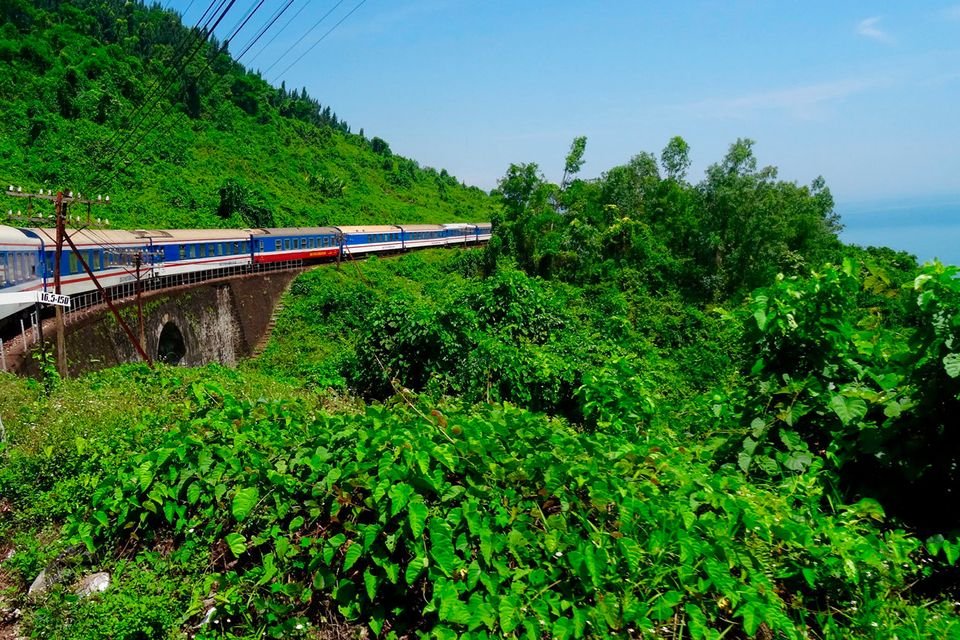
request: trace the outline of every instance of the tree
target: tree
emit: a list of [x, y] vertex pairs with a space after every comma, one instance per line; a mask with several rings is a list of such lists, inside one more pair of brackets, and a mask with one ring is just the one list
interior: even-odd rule
[[667, 175], [667, 179], [681, 182], [685, 179], [686, 173], [690, 165], [689, 153], [690, 147], [682, 137], [678, 136], [674, 136], [664, 148], [661, 154], [661, 163]]
[[833, 209], [833, 200], [821, 177], [809, 187], [778, 180], [776, 167], [758, 168], [751, 139], [737, 139], [722, 161], [709, 167], [706, 178], [698, 187], [702, 215], [701, 254], [697, 257], [710, 273], [708, 285], [715, 297], [721, 298], [768, 283], [778, 272], [795, 273], [818, 264], [819, 260], [835, 254], [839, 224]]
[[390, 148], [388, 143], [380, 138], [375, 136], [371, 140], [371, 149], [376, 153], [383, 156], [388, 157], [392, 155]]
[[563, 177], [560, 186], [560, 190], [565, 190], [569, 183], [580, 170], [584, 162], [583, 157], [585, 150], [587, 139], [584, 135], [574, 138], [569, 152], [566, 157]]

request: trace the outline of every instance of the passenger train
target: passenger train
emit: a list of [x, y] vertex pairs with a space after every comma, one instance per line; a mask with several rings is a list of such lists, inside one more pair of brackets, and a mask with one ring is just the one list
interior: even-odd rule
[[[71, 238], [102, 286], [106, 288], [132, 281], [135, 276], [129, 256], [135, 253], [142, 256], [141, 278], [155, 278], [233, 267], [242, 267], [287, 261], [311, 262], [430, 247], [477, 245], [491, 238], [491, 225], [487, 223], [436, 225], [335, 226], [331, 227], [183, 230], [79, 230], [70, 232]], [[56, 230], [44, 228], [16, 228], [0, 225], [0, 292], [53, 290]], [[65, 244], [61, 256], [61, 286], [63, 294], [72, 295], [93, 291], [95, 286], [69, 245]], [[30, 305], [25, 304], [0, 304], [0, 322]]]

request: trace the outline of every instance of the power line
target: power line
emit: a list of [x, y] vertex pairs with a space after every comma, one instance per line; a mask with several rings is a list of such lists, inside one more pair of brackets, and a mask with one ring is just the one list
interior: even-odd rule
[[305, 51], [285, 69], [277, 77], [278, 80], [283, 77], [286, 73], [288, 71], [324, 40], [346, 20], [364, 4], [368, 0], [360, 0], [360, 2], [334, 25], [318, 40]]
[[[99, 183], [97, 186], [104, 185], [111, 180], [133, 161], [143, 156], [143, 151], [137, 156], [128, 159], [131, 153], [135, 153], [138, 146], [148, 134], [161, 125], [158, 121], [157, 125], [145, 131], [143, 134], [131, 148], [121, 159], [112, 173]], [[186, 112], [181, 112], [178, 117], [169, 123], [160, 133], [155, 140], [163, 137], [186, 117]], [[197, 78], [201, 77], [211, 66], [216, 56], [209, 58], [204, 66], [199, 72]], [[257, 41], [265, 35], [266, 31], [262, 29], [253, 40], [248, 45], [247, 50], [256, 44]]]
[[[289, 8], [293, 4], [294, 0], [287, 0], [286, 4], [274, 14], [265, 26], [264, 25], [255, 37], [254, 37], [237, 57], [235, 61], [239, 62], [247, 52], [251, 49], [255, 42], [261, 38]], [[278, 34], [282, 32], [282, 28], [278, 33]]]
[[195, 1], [196, 0], [190, 0], [190, 1], [187, 6], [180, 15], [185, 16], [193, 5]]
[[[228, 0], [221, 0], [218, 8], [203, 25], [199, 32], [196, 30], [211, 8], [216, 4], [217, 0], [213, 0], [198, 23], [181, 42], [174, 54], [174, 60], [161, 79], [155, 82], [148, 94], [130, 117], [131, 121], [140, 113], [139, 119], [124, 134], [122, 129], [115, 132], [104, 146], [111, 147], [119, 138], [123, 138], [116, 146], [114, 151], [101, 166], [107, 168], [97, 170], [91, 180], [91, 185], [102, 176], [105, 171], [110, 171], [110, 164], [133, 137], [139, 128], [161, 103], [162, 98], [171, 86], [172, 74], [183, 71], [202, 48], [208, 37], [231, 8], [226, 8], [219, 18], [208, 31], [212, 19]], [[184, 50], [191, 48], [188, 59]], [[195, 39], [193, 43], [186, 44], [191, 38]]]
[[265, 75], [285, 57], [289, 53], [294, 49], [308, 36], [331, 14], [345, 1], [343, 0], [338, 0], [334, 6], [329, 10], [292, 45], [277, 58], [274, 63], [269, 66], [263, 73]]
[[257, 4], [249, 9], [247, 14], [241, 21], [238, 26], [236, 26], [227, 39], [228, 45], [233, 39], [246, 25], [256, 12], [261, 8], [265, 1], [266, 0], [260, 0]]
[[[105, 163], [108, 167], [119, 154], [122, 162], [123, 147], [135, 134], [136, 130], [146, 117], [156, 109], [160, 104], [160, 99], [158, 99], [146, 114], [141, 119], [136, 128], [132, 129], [126, 139], [119, 145], [115, 151]], [[209, 33], [212, 33], [227, 14], [237, 0], [230, 0], [229, 5], [225, 8], [211, 28]], [[198, 43], [199, 45], [185, 62], [181, 65], [180, 72], [182, 73], [186, 66], [197, 54], [203, 47], [205, 40]], [[139, 138], [133, 143], [132, 148], [134, 148], [153, 130], [159, 125], [159, 121], [151, 127], [147, 128]], [[93, 185], [95, 190], [103, 186], [104, 180], [96, 179]], [[114, 172], [111, 177], [117, 173]]]
[[250, 60], [248, 64], [250, 64], [266, 50], [267, 50], [280, 34], [284, 32], [309, 4], [309, 0], [303, 4], [288, 21]]
[[[175, 68], [177, 58], [182, 56], [188, 41], [200, 34], [197, 31], [210, 9], [216, 4], [218, 0], [212, 0], [207, 9], [191, 30], [190, 29], [174, 50], [173, 57], [175, 62], [169, 66], [163, 77], [156, 81], [154, 83], [143, 100], [140, 104], [129, 117], [131, 121], [143, 110], [156, 94], [157, 90], [165, 83]], [[122, 135], [122, 129], [118, 129], [107, 142], [106, 147], [111, 145]], [[203, 30], [210, 23], [208, 21], [204, 25]], [[219, 0], [222, 4], [227, 0]]]

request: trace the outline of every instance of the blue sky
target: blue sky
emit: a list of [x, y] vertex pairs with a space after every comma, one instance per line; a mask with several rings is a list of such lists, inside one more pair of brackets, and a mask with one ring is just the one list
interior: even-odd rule
[[[284, 75], [282, 71], [360, 1], [345, 0], [317, 30], [264, 75], [271, 82], [303, 87], [368, 136], [381, 136], [398, 152], [484, 188], [492, 188], [511, 162], [537, 162], [549, 179], [559, 180], [565, 153], [574, 135], [588, 136], [584, 176], [593, 177], [643, 151], [659, 152], [672, 135], [682, 135], [692, 147], [693, 181], [739, 137], [754, 138], [760, 163], [779, 166], [781, 178], [807, 183], [823, 174], [839, 203], [960, 194], [960, 2], [775, 2], [723, 0], [664, 3], [617, 0], [369, 0]], [[278, 26], [306, 3], [298, 19], [263, 52], [242, 61], [264, 71], [337, 2], [297, 0]], [[233, 26], [252, 1], [241, 1], [219, 31]], [[192, 25], [207, 2], [195, 2], [184, 18]], [[261, 12], [265, 19], [281, 2], [269, 0]], [[183, 11], [189, 0], [172, 0], [171, 7]]]

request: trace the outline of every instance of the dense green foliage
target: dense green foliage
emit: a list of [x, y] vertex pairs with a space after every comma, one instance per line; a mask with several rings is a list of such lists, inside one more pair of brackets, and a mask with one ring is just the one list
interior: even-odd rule
[[0, 177], [5, 185], [111, 194], [113, 206], [93, 213], [123, 228], [290, 226], [322, 224], [477, 221], [489, 219], [491, 201], [482, 191], [462, 185], [445, 171], [420, 167], [415, 161], [392, 154], [385, 141], [354, 133], [336, 114], [302, 91], [274, 88], [236, 62], [218, 42], [195, 47], [199, 34], [184, 27], [175, 13], [123, 0], [8, 0], [0, 3], [0, 84], [4, 97], [0, 109], [5, 134], [0, 139]]
[[777, 170], [772, 167], [758, 168], [750, 140], [737, 140], [722, 161], [709, 167], [704, 180], [695, 185], [686, 181], [689, 148], [681, 138], [673, 138], [663, 151], [660, 164], [650, 152], [637, 155], [626, 165], [609, 170], [597, 181], [584, 181], [573, 178], [582, 164], [585, 140], [575, 140], [561, 185], [548, 183], [534, 164], [512, 165], [498, 187], [504, 206], [496, 222], [492, 257], [511, 256], [528, 272], [578, 282], [602, 281], [633, 276], [658, 293], [678, 290], [694, 300], [723, 300], [769, 282], [778, 272], [799, 273], [840, 256], [839, 225], [831, 195], [821, 178], [808, 187], [777, 180]]
[[[658, 157], [646, 153], [590, 182], [576, 178], [585, 161], [586, 138], [575, 139], [558, 185], [547, 182], [535, 165], [512, 165], [500, 184], [495, 236], [487, 249], [424, 252], [317, 267], [294, 281], [267, 352], [236, 370], [125, 367], [66, 382], [47, 365], [45, 382], [0, 378], [0, 633], [19, 607], [21, 633], [56, 638], [421, 637], [446, 638], [959, 638], [958, 444], [952, 420], [960, 408], [960, 280], [957, 268], [917, 264], [905, 253], [842, 246], [829, 192], [821, 179], [803, 188], [757, 166], [749, 141], [738, 140], [698, 185], [688, 182], [689, 146], [675, 137]], [[169, 105], [184, 121], [120, 178], [131, 189], [119, 219], [167, 224], [280, 224], [478, 217], [489, 201], [450, 178], [394, 156], [385, 140], [354, 135], [340, 118], [302, 93], [271, 89], [212, 44]], [[0, 166], [22, 170], [28, 149], [36, 181], [81, 177], [105, 157], [101, 148], [162, 71], [184, 30], [171, 14], [130, 2], [25, 2], [4, 0], [0, 67], [33, 75], [3, 108], [19, 139], [3, 149]], [[78, 597], [77, 582], [97, 569], [112, 573], [106, 592]], [[45, 593], [27, 598], [26, 588], [42, 569], [55, 582]]]
[[[56, 587], [28, 615], [37, 633], [87, 638], [94, 628], [116, 636], [156, 638], [188, 628], [201, 638], [322, 632], [332, 615], [390, 637], [423, 632], [434, 637], [950, 637], [960, 629], [952, 603], [926, 599], [948, 584], [960, 550], [947, 525], [925, 541], [903, 529], [912, 515], [890, 501], [897, 519], [888, 520], [885, 492], [903, 482], [902, 472], [916, 465], [916, 443], [935, 441], [946, 457], [941, 464], [922, 465], [932, 475], [952, 472], [947, 429], [931, 424], [927, 434], [913, 434], [918, 420], [929, 417], [929, 393], [940, 392], [920, 381], [931, 376], [949, 387], [943, 412], [956, 410], [956, 282], [953, 271], [941, 267], [926, 268], [896, 299], [876, 292], [877, 268], [856, 270], [851, 263], [802, 278], [784, 278], [756, 292], [736, 314], [712, 314], [699, 319], [731, 346], [742, 341], [742, 352], [703, 354], [709, 336], [694, 332], [660, 346], [650, 337], [672, 325], [656, 325], [625, 303], [619, 319], [604, 308], [590, 314], [587, 289], [530, 277], [506, 267], [489, 280], [473, 276], [482, 264], [480, 252], [416, 253], [396, 259], [316, 269], [297, 281], [279, 326], [281, 337], [252, 370], [186, 373], [133, 368], [66, 384], [48, 402], [23, 385], [13, 385], [6, 415], [16, 406], [54, 428], [12, 430], [0, 482], [19, 554], [1, 568], [26, 581], [74, 544], [90, 556], [67, 555], [64, 586]], [[278, 385], [267, 393], [292, 398], [328, 387], [379, 383], [367, 391], [391, 396], [385, 407], [318, 413], [316, 403], [263, 401], [257, 391], [264, 378], [254, 369], [285, 372], [304, 391]], [[70, 599], [69, 579], [87, 566], [111, 567], [118, 583], [97, 599]], [[108, 390], [109, 414], [50, 421], [46, 402], [68, 407], [93, 389]], [[579, 358], [575, 390], [555, 403], [538, 373], [553, 363], [561, 381], [573, 370], [562, 366], [563, 357]], [[29, 531], [65, 520], [69, 525], [53, 546], [37, 547]], [[446, 392], [483, 401], [486, 393], [556, 414], [555, 418], [511, 405], [439, 399]], [[136, 393], [142, 408], [125, 421], [112, 396]], [[503, 340], [507, 346], [497, 355], [473, 353], [484, 340]], [[883, 462], [889, 475], [856, 469], [865, 459]], [[901, 310], [911, 328], [893, 324], [880, 309]], [[617, 339], [605, 343], [596, 325], [622, 327]], [[881, 296], [886, 304], [860, 308], [857, 294]], [[476, 358], [490, 366], [477, 377], [462, 360]], [[127, 620], [139, 603], [156, 603], [134, 623]], [[493, 313], [484, 303], [506, 295], [512, 302]], [[442, 351], [452, 335], [466, 342], [464, 350]], [[685, 366], [674, 367], [664, 355], [677, 352]], [[216, 607], [211, 623], [197, 627], [210, 607]], [[371, 370], [368, 360], [375, 352], [383, 364]], [[402, 322], [384, 319], [392, 306]], [[307, 321], [321, 321], [310, 337]]]

